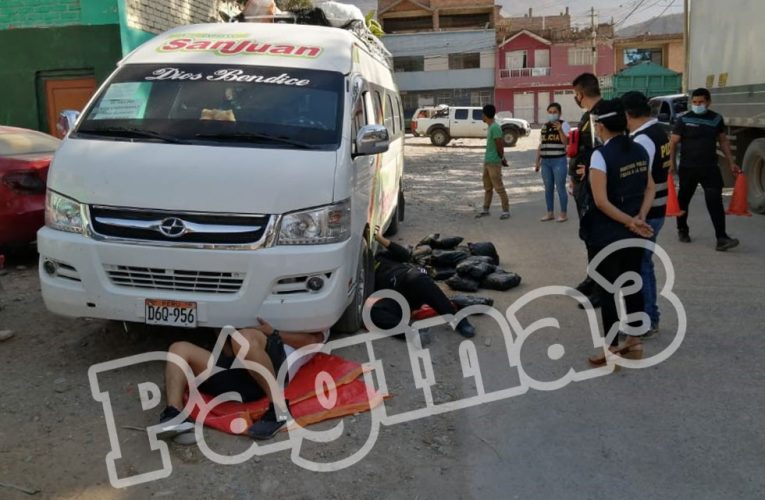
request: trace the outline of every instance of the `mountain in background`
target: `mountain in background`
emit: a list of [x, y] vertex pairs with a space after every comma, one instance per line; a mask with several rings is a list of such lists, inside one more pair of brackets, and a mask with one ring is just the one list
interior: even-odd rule
[[681, 34], [684, 32], [684, 13], [678, 13], [654, 18], [650, 20], [623, 28], [616, 31], [616, 36], [622, 38], [628, 38], [648, 34], [654, 35]]

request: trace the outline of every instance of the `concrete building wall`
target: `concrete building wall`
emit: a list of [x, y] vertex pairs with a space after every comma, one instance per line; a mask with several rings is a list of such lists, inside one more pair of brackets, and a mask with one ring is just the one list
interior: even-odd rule
[[477, 69], [455, 70], [436, 71], [401, 73], [395, 73], [395, 80], [401, 91], [418, 91], [448, 89], [471, 89], [478, 88], [493, 87], [494, 81], [494, 70], [490, 68], [488, 69]]
[[615, 43], [615, 70], [618, 71], [625, 67], [625, 50], [637, 48], [644, 49], [660, 49], [662, 52], [662, 65], [676, 72], [681, 73], [685, 72], [685, 53], [683, 40], [681, 35], [670, 35], [663, 37], [655, 36], [642, 39], [638, 38], [630, 39], [617, 39]]
[[142, 31], [156, 34], [181, 25], [211, 22], [217, 22], [216, 2], [211, 0], [125, 0], [126, 16], [128, 26]]
[[674, 40], [668, 44], [667, 51], [667, 67], [672, 70], [681, 73], [685, 73], [685, 63], [686, 61], [684, 44], [682, 40]]
[[92, 25], [117, 24], [117, 0], [3, 0], [0, 6], [0, 30], [77, 25]]

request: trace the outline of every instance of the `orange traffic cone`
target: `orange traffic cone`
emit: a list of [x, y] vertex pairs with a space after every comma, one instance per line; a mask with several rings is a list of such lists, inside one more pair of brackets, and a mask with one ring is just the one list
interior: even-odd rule
[[685, 212], [680, 209], [676, 190], [675, 188], [673, 175], [669, 174], [667, 182], [668, 182], [668, 197], [666, 209], [666, 217], [673, 217], [682, 216]]
[[752, 216], [752, 213], [748, 209], [748, 203], [747, 199], [748, 195], [748, 190], [746, 180], [743, 173], [737, 176], [730, 204], [726, 214], [730, 215], [747, 216]]

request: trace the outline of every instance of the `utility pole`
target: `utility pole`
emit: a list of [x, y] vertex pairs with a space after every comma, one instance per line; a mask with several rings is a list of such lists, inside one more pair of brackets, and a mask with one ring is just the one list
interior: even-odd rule
[[597, 41], [597, 31], [595, 10], [594, 7], [591, 7], [591, 26], [592, 34], [591, 32], [592, 48], [592, 73], [597, 76], [597, 64], [598, 60]]

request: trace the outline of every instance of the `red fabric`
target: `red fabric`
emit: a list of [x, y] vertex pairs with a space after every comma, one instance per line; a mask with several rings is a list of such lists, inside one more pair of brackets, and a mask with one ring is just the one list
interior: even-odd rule
[[[300, 369], [294, 379], [288, 385], [285, 391], [285, 398], [290, 401], [290, 412], [295, 420], [302, 425], [307, 425], [325, 420], [370, 410], [382, 402], [382, 397], [373, 390], [368, 391], [374, 396], [368, 397], [367, 386], [359, 377], [363, 371], [360, 364], [337, 356], [317, 353], [307, 364]], [[231, 401], [223, 403], [212, 409], [205, 420], [204, 425], [226, 433], [237, 434], [245, 434], [248, 427], [265, 413], [270, 402], [265, 397], [257, 401], [242, 403]], [[329, 373], [336, 386], [337, 399], [333, 407], [329, 409], [324, 408], [316, 396], [316, 376], [322, 372]], [[238, 429], [232, 429], [232, 424], [238, 419], [243, 419], [246, 424]], [[192, 418], [196, 418], [201, 410], [195, 406], [191, 413]], [[214, 397], [202, 394], [203, 401], [208, 402]]]
[[416, 321], [434, 317], [438, 314], [435, 310], [428, 305], [425, 305], [418, 309], [412, 312], [411, 317], [412, 321]]

